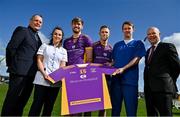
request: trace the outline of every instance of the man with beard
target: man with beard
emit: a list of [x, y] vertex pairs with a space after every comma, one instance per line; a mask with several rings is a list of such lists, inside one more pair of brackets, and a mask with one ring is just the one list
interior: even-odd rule
[[83, 20], [81, 18], [77, 17], [75, 17], [72, 21], [72, 27], [73, 35], [69, 38], [67, 38], [64, 42], [64, 48], [67, 49], [68, 57], [68, 63], [67, 63], [68, 65], [77, 64], [82, 64], [87, 62], [91, 62], [92, 60], [92, 39], [88, 36], [84, 34], [83, 35], [81, 31], [83, 28]]
[[[77, 17], [73, 18], [73, 19], [71, 23], [73, 34], [71, 37], [67, 38], [64, 42], [64, 47], [67, 51], [68, 57], [68, 61], [67, 65], [80, 64], [91, 62], [92, 62], [92, 39], [88, 36], [84, 34], [82, 34], [83, 24], [84, 23], [82, 19], [78, 17]], [[90, 113], [85, 113], [85, 115], [89, 116]], [[75, 116], [80, 115], [81, 115], [81, 113], [79, 114], [75, 114]]]

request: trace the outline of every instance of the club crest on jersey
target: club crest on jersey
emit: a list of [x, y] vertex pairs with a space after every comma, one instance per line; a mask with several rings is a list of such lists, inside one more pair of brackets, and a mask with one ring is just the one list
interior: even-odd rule
[[72, 48], [73, 50], [75, 47], [75, 45], [73, 45]]
[[80, 75], [81, 73], [80, 77], [81, 79], [85, 79], [86, 77], [86, 71], [87, 73], [86, 69], [80, 69]]
[[103, 53], [104, 56], [107, 56], [107, 53]]
[[91, 72], [96, 72], [96, 68], [91, 68], [91, 70], [90, 68]]

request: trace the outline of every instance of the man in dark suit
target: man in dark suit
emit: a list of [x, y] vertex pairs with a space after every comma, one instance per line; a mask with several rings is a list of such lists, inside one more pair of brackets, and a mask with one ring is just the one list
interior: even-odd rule
[[7, 46], [6, 51], [6, 61], [8, 69], [8, 71], [10, 75], [9, 82], [9, 86], [5, 100], [2, 109], [1, 116], [22, 116], [23, 110], [31, 94], [33, 87], [33, 83], [34, 77], [37, 71], [36, 57], [36, 53], [38, 49], [42, 43], [38, 35], [38, 30], [41, 28], [42, 24], [42, 16], [37, 14], [36, 14], [31, 17], [28, 27], [24, 27], [18, 26], [13, 33], [13, 34], [10, 41]]
[[152, 47], [149, 48], [145, 57], [144, 81], [144, 89], [145, 97], [147, 112], [147, 116], [159, 116], [157, 115], [164, 116], [172, 116], [172, 98], [173, 94], [175, 91], [176, 79], [178, 78], [180, 71], [180, 60], [179, 60], [177, 51], [174, 45], [170, 43], [166, 43], [160, 42], [160, 32], [158, 28], [154, 27], [150, 27], [147, 31], [147, 37]]

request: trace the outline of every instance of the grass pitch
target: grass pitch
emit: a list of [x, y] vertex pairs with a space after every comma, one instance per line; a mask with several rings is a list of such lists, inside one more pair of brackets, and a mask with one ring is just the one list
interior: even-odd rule
[[[3, 104], [4, 98], [5, 98], [8, 87], [9, 86], [5, 83], [1, 83], [3, 84], [0, 84], [0, 111], [1, 113], [1, 109]], [[144, 99], [139, 99], [138, 103], [138, 107], [137, 116], [146, 116], [146, 110], [145, 103]], [[60, 108], [61, 100], [60, 102], [61, 98], [61, 94], [60, 92], [57, 98], [56, 102], [53, 109], [52, 116], [59, 116], [60, 114]], [[23, 115], [26, 116], [27, 116], [31, 105], [33, 100], [33, 92], [32, 94], [24, 110], [24, 111]], [[174, 108], [173, 111], [173, 116], [180, 116], [180, 110]], [[123, 106], [121, 114], [121, 116], [126, 116], [126, 112], [125, 111], [124, 106]], [[107, 110], [107, 116], [110, 116], [111, 115], [111, 111], [109, 110]], [[97, 114], [97, 110], [96, 112], [92, 112], [92, 116], [97, 116], [98, 112]]]

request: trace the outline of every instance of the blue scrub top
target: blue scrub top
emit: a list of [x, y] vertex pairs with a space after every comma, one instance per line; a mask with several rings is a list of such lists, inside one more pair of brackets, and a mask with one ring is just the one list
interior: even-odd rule
[[[142, 58], [141, 57], [145, 56], [146, 51], [145, 48], [145, 47], [141, 40], [132, 40], [132, 41], [126, 44], [124, 41], [120, 41], [115, 44], [113, 50], [112, 54], [112, 58], [114, 62], [114, 66], [115, 68], [119, 68], [123, 67], [130, 62], [133, 58], [138, 57]], [[123, 74], [119, 75], [118, 76], [121, 84], [128, 84], [137, 86], [138, 84], [138, 79], [139, 75], [138, 64], [126, 70]]]

